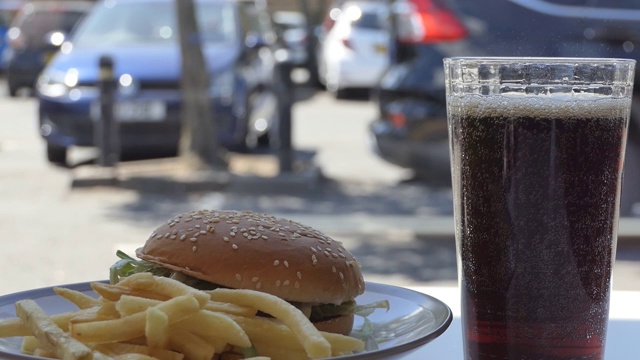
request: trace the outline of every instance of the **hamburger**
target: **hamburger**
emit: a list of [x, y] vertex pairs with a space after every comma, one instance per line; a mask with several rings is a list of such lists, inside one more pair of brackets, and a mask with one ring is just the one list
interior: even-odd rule
[[271, 294], [286, 300], [301, 310], [319, 330], [349, 335], [353, 327], [354, 313], [358, 311], [354, 298], [364, 292], [365, 284], [359, 265], [353, 256], [342, 244], [319, 231], [300, 223], [266, 214], [244, 211], [199, 210], [178, 214], [153, 231], [144, 245], [136, 250], [138, 260], [118, 251], [119, 261], [111, 267], [111, 282], [116, 283], [122, 278], [138, 272], [151, 272], [156, 275], [171, 277], [196, 288], [206, 290], [220, 287], [236, 289], [251, 289]]

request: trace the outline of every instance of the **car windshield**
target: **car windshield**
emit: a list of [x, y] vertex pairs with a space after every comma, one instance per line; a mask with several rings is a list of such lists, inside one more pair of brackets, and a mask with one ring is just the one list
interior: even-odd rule
[[67, 33], [71, 31], [80, 18], [85, 15], [85, 12], [72, 10], [43, 10], [36, 10], [31, 12], [27, 12], [23, 18], [16, 21], [16, 25], [20, 28], [22, 33], [26, 36], [30, 43], [34, 45], [45, 45], [45, 36], [48, 32], [55, 31], [62, 31]]
[[[178, 26], [176, 21], [175, 6], [172, 0], [166, 2], [138, 2], [134, 3], [120, 2], [113, 6], [102, 6], [96, 10], [78, 30], [73, 40], [75, 46], [133, 45], [148, 43], [172, 43], [178, 40]], [[196, 15], [202, 39], [207, 43], [231, 43], [236, 41], [237, 31], [234, 9], [231, 4], [209, 3], [197, 3]]]

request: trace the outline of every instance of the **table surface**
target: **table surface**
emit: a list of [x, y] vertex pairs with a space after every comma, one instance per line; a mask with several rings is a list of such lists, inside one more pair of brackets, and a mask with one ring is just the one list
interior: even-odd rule
[[[640, 342], [640, 291], [613, 291], [610, 306], [610, 317], [605, 354], [605, 360], [635, 360], [640, 358], [637, 347]], [[442, 335], [430, 343], [407, 355], [402, 359], [411, 360], [426, 359], [449, 360], [463, 360], [462, 337], [460, 315], [460, 306], [459, 289], [452, 287], [421, 287], [411, 287], [412, 289], [435, 297], [446, 303], [452, 310], [454, 318], [448, 330]]]

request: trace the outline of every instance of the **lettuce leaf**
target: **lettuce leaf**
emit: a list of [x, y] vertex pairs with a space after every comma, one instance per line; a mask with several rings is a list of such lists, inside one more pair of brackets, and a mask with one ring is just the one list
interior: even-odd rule
[[142, 260], [136, 259], [128, 255], [122, 251], [118, 250], [115, 255], [120, 259], [110, 267], [110, 284], [117, 284], [121, 279], [137, 273], [146, 272], [150, 272], [155, 275], [160, 276], [171, 276], [171, 271], [165, 267]]

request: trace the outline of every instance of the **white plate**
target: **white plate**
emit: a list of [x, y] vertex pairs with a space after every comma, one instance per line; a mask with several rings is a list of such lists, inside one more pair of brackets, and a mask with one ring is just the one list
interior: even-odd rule
[[[448, 306], [436, 298], [408, 289], [389, 285], [367, 282], [365, 293], [356, 298], [357, 303], [365, 304], [387, 299], [390, 304], [390, 311], [379, 309], [374, 312], [368, 318], [373, 324], [374, 331], [367, 343], [376, 347], [361, 353], [339, 357], [340, 360], [369, 359], [394, 359], [406, 356], [410, 352], [440, 336], [450, 325], [452, 318], [452, 313]], [[47, 313], [52, 314], [74, 310], [74, 305], [54, 293], [51, 287], [10, 294], [0, 297], [0, 320], [15, 317], [14, 302], [24, 299], [34, 299]], [[40, 359], [20, 353], [21, 337], [13, 338], [0, 338], [0, 358], [9, 360], [18, 359]], [[84, 292], [96, 296], [90, 288], [90, 283], [80, 283], [60, 286]], [[356, 317], [354, 329], [360, 329], [363, 323], [363, 318]]]

